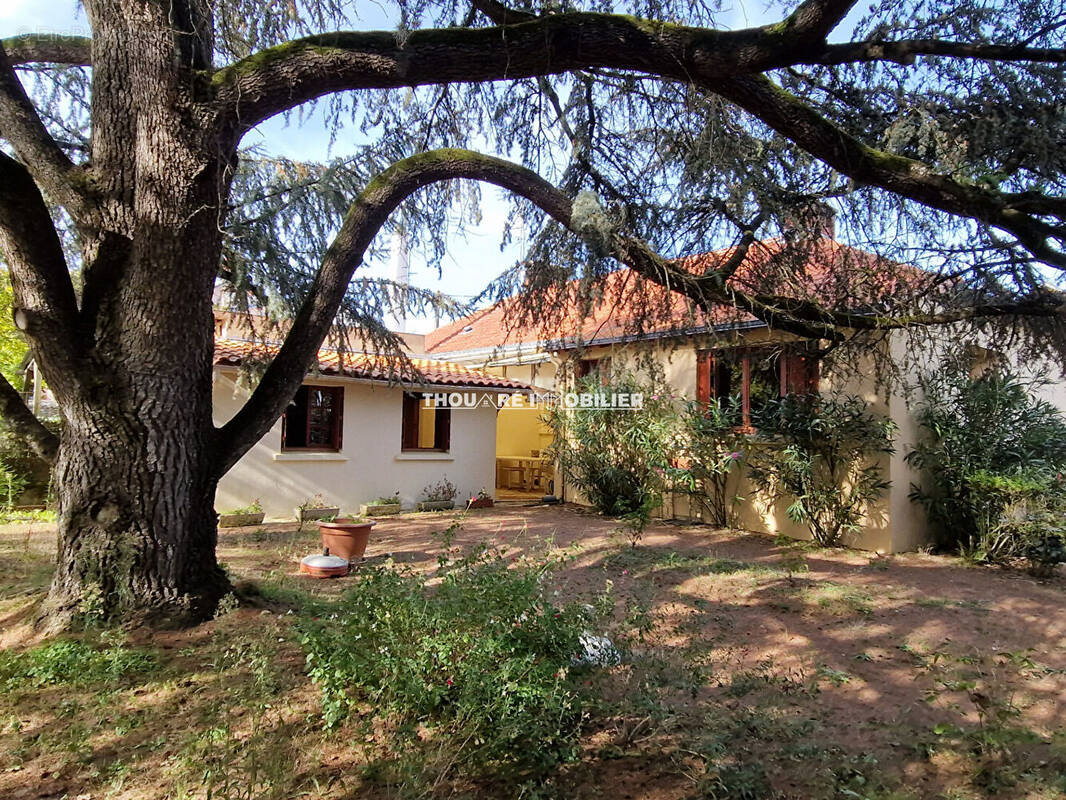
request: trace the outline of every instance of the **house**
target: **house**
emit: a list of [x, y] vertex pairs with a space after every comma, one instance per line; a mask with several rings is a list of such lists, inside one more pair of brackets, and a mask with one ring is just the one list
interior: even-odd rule
[[[742, 403], [745, 427], [751, 425], [750, 410], [761, 398], [809, 391], [861, 396], [875, 412], [896, 422], [895, 453], [883, 456], [882, 470], [892, 487], [868, 514], [862, 535], [850, 543], [869, 550], [896, 552], [918, 549], [932, 538], [921, 509], [907, 498], [911, 487], [922, 479], [904, 459], [917, 437], [915, 377], [942, 357], [943, 347], [975, 347], [973, 342], [956, 342], [948, 328], [916, 345], [905, 331], [884, 332], [864, 354], [836, 364], [820, 359], [824, 344], [772, 329], [754, 317], [724, 306], [700, 313], [681, 295], [660, 296], [659, 313], [635, 331], [631, 310], [662, 290], [624, 269], [607, 275], [591, 308], [578, 312], [572, 297], [548, 336], [540, 326], [514, 324], [515, 312], [507, 300], [425, 335], [426, 354], [478, 368], [546, 390], [564, 390], [576, 378], [594, 371], [651, 360], [671, 390], [695, 401], [732, 395]], [[830, 221], [795, 247], [789, 238], [759, 243], [732, 281], [747, 290], [771, 291], [787, 273], [789, 297], [875, 312], [890, 307], [897, 294], [920, 289], [929, 276], [911, 266], [892, 263], [837, 241]], [[735, 508], [740, 528], [806, 539], [807, 531], [787, 518], [787, 504], [758, 494], [740, 469], [731, 489], [745, 500]], [[544, 445], [545, 429], [536, 425], [538, 413], [503, 409], [498, 418], [498, 441], [520, 440], [507, 446], [513, 451]], [[666, 517], [691, 518], [700, 514], [681, 497], [668, 497], [661, 512]], [[889, 383], [878, 378], [878, 364], [894, 363], [907, 380]], [[1061, 381], [1048, 387], [1045, 397], [1066, 410], [1066, 389]], [[707, 259], [725, 261], [730, 250], [681, 260], [696, 269]], [[558, 493], [581, 503], [581, 496], [557, 477]]]
[[[491, 490], [494, 483], [497, 408], [489, 401], [472, 408], [437, 408], [432, 398], [439, 393], [461, 393], [485, 398], [525, 390], [525, 384], [465, 365], [417, 357], [410, 359], [414, 370], [397, 376], [394, 362], [376, 355], [324, 349], [282, 419], [220, 480], [215, 507], [221, 511], [245, 506], [258, 498], [268, 517], [292, 518], [294, 507], [317, 494], [346, 511], [357, 511], [359, 503], [398, 492], [405, 508], [420, 500], [423, 488], [447, 478], [459, 490], [459, 504], [483, 488]], [[255, 365], [277, 352], [277, 346], [241, 337], [242, 327], [227, 325], [223, 315], [216, 325], [213, 392], [215, 424], [225, 424], [247, 400]]]

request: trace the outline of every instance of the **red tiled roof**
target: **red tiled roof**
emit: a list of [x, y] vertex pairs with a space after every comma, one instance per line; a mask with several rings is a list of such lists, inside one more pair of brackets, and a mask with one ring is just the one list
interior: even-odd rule
[[[410, 357], [411, 363], [418, 373], [397, 374], [395, 360], [374, 354], [342, 352], [323, 348], [318, 354], [318, 374], [403, 383], [420, 386], [476, 387], [498, 389], [521, 390], [529, 388], [526, 384], [489, 374], [484, 371], [444, 361]], [[270, 360], [279, 350], [279, 346], [234, 339], [215, 339], [214, 364], [218, 366], [239, 366], [249, 360]]]
[[[714, 327], [758, 322], [754, 317], [729, 306], [716, 306], [706, 313], [696, 309], [684, 295], [668, 291], [625, 268], [606, 275], [599, 288], [599, 301], [583, 314], [576, 303], [576, 280], [567, 287], [574, 293], [562, 304], [567, 308], [553, 320], [547, 333], [542, 325], [514, 325], [516, 299], [507, 299], [426, 334], [425, 351], [445, 353], [487, 349], [503, 345], [579, 342], [586, 345], [620, 339], [634, 334], [635, 307], [656, 307], [655, 318], [645, 321], [642, 333], [652, 334], [705, 330]], [[899, 264], [825, 237], [795, 248], [780, 239], [757, 243], [729, 282], [736, 288], [750, 293], [785, 294], [794, 299], [814, 301], [835, 308], [855, 309], [882, 305], [907, 285], [916, 286], [921, 272], [915, 267]], [[680, 259], [676, 263], [683, 268], [703, 272], [711, 261], [723, 262], [732, 253], [731, 249]]]

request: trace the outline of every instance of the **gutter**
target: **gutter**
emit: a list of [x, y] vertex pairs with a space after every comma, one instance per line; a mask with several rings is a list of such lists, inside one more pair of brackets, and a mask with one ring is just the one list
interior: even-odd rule
[[[550, 340], [514, 345], [503, 348], [479, 348], [468, 350], [429, 352], [425, 356], [458, 363], [476, 361], [483, 356], [487, 357], [484, 363], [494, 366], [505, 366], [551, 362], [550, 353], [577, 349], [581, 347], [587, 347], [675, 338], [682, 338], [713, 333], [750, 330], [767, 327], [765, 322], [758, 320], [644, 334], [637, 336], [620, 335], [613, 337], [596, 338], [587, 342], [579, 342], [575, 339]], [[527, 358], [520, 352], [512, 356], [506, 354], [509, 349], [519, 349], [527, 346], [531, 348]], [[501, 353], [500, 358], [492, 358], [493, 353]]]
[[[510, 393], [536, 390], [534, 387], [515, 381], [519, 386], [510, 387], [446, 384], [413, 384], [380, 379], [358, 378], [341, 374], [319, 373], [307, 373], [304, 380], [320, 378], [364, 385], [379, 386], [386, 388], [398, 388], [405, 391], [422, 390], [473, 391], [483, 391], [497, 393]], [[239, 372], [240, 365], [221, 365], [216, 364], [213, 369], [219, 373], [228, 372]]]

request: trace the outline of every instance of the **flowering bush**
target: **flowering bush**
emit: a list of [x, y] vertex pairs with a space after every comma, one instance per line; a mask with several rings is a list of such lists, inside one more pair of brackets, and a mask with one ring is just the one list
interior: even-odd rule
[[[388, 741], [379, 741], [384, 768], [403, 769], [405, 764], [440, 770], [440, 781], [461, 774], [476, 777], [480, 772], [537, 774], [574, 757], [583, 710], [567, 676], [587, 623], [585, 611], [575, 606], [555, 606], [547, 595], [544, 578], [555, 562], [544, 560], [512, 561], [503, 551], [482, 546], [454, 563], [445, 560], [443, 581], [431, 591], [427, 576], [389, 568], [362, 569], [358, 584], [329, 612], [300, 625], [309, 673], [322, 692], [325, 722], [336, 726], [354, 709], [371, 709], [373, 714], [362, 718], [369, 727], [374, 719], [389, 730]], [[447, 744], [440, 764], [432, 768], [434, 748]]]
[[553, 453], [569, 482], [583, 491], [591, 504], [604, 514], [621, 517], [631, 541], [636, 543], [652, 513], [662, 504], [665, 493], [686, 494], [695, 506], [703, 508], [710, 523], [725, 527], [728, 523], [728, 513], [733, 501], [726, 490], [730, 473], [744, 458], [747, 438], [735, 428], [736, 409], [729, 403], [705, 405], [687, 402], [672, 394], [662, 377], [652, 374], [644, 383], [633, 376], [616, 374], [613, 383], [603, 387], [595, 376], [585, 380], [577, 390], [610, 393], [641, 393], [645, 399], [640, 410], [556, 409], [551, 420], [556, 432]]
[[222, 513], [229, 515], [247, 515], [263, 513], [263, 508], [260, 499], [256, 498], [251, 503], [246, 506], [226, 511]]

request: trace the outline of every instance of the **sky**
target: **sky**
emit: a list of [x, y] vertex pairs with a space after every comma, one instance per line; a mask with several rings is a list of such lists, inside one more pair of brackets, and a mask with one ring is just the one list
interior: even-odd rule
[[[464, 236], [451, 235], [440, 275], [417, 251], [410, 254], [411, 283], [417, 287], [440, 291], [459, 298], [474, 297], [492, 280], [522, 257], [522, 239], [501, 249], [502, 234], [508, 209], [500, 189], [483, 185], [480, 223], [468, 228]], [[247, 135], [243, 144], [261, 146], [267, 153], [297, 160], [318, 161], [347, 154], [347, 147], [355, 144], [357, 133], [340, 132], [331, 150], [328, 132], [320, 117], [311, 116], [301, 124], [294, 117], [287, 123], [282, 117], [272, 119]], [[34, 31], [89, 36], [91, 31], [83, 14], [74, 0], [0, 0], [0, 38]], [[765, 0], [751, 0], [747, 7], [739, 1], [725, 13], [721, 23], [724, 27], [742, 27], [763, 22], [766, 18]], [[365, 28], [390, 27], [389, 22], [377, 3], [359, 2], [359, 11]], [[386, 259], [366, 264], [360, 271], [361, 276], [394, 277], [395, 266]], [[425, 332], [435, 327], [435, 319], [409, 319], [400, 327], [413, 332]]]

